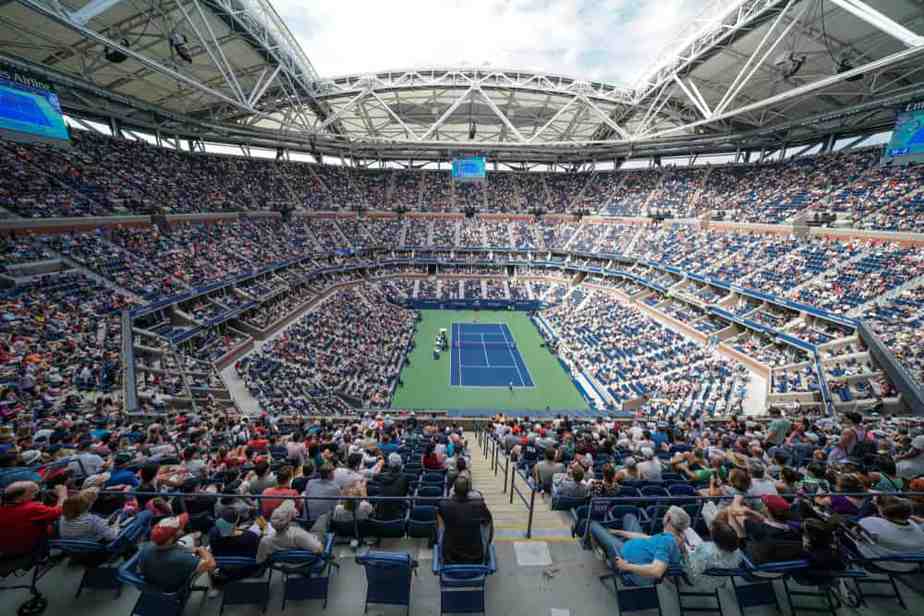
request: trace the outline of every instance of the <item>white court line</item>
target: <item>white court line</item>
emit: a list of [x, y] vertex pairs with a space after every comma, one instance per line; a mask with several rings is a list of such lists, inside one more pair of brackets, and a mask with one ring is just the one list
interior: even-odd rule
[[[463, 373], [462, 369], [463, 367], [461, 350], [461, 346], [458, 348], [453, 347], [453, 351], [457, 354], [457, 362], [459, 378], [459, 385], [460, 387], [464, 385], [463, 380]], [[454, 336], [457, 332], [459, 334], [459, 338], [461, 338], [461, 325], [454, 323]], [[459, 344], [461, 344], [461, 340], [459, 340]], [[452, 341], [455, 342], [455, 339]]]
[[485, 340], [484, 337], [484, 333], [480, 334], [481, 342], [482, 347], [485, 360], [486, 367], [492, 367], [490, 362], [488, 358]]
[[[477, 369], [494, 368], [515, 368], [520, 375], [521, 383], [520, 387], [527, 389], [534, 389], [536, 385], [526, 385], [519, 367], [515, 359], [509, 351], [507, 352], [513, 360], [513, 364], [509, 365], [489, 364], [486, 366], [465, 366], [462, 360], [461, 347], [455, 348], [455, 342], [462, 343], [462, 327], [466, 324], [453, 322], [451, 330], [453, 336], [451, 340], [451, 354], [455, 353], [458, 359], [459, 382], [457, 386], [451, 383], [451, 367], [450, 370], [450, 387], [459, 387], [485, 389], [493, 389], [506, 388], [507, 384], [499, 385], [465, 385], [462, 380], [463, 373], [462, 368]], [[501, 329], [501, 333], [507, 344], [512, 343], [508, 339], [506, 333], [507, 329], [505, 324], [494, 323], [486, 324], [481, 322], [476, 325], [491, 325], [497, 328]], [[484, 334], [480, 334], [483, 348], [486, 353], [486, 347], [484, 343]], [[473, 336], [476, 334], [469, 334]]]
[[[518, 375], [520, 379], [520, 384], [522, 387], [526, 387], [526, 383], [515, 357], [511, 349], [507, 348], [508, 353], [510, 356]], [[507, 327], [503, 326], [501, 330], [505, 340], [508, 344], [512, 344], [512, 341], [508, 340], [507, 333]]]

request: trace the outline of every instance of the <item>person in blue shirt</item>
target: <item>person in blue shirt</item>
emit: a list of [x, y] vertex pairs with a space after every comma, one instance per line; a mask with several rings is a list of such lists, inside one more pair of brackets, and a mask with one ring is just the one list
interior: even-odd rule
[[137, 488], [140, 482], [136, 471], [126, 468], [132, 461], [132, 455], [126, 452], [116, 454], [113, 463], [113, 469], [108, 480], [106, 481], [105, 486], [107, 488], [122, 486], [128, 486], [131, 488]]
[[400, 447], [400, 442], [397, 442], [397, 438], [393, 440], [393, 435], [386, 433], [382, 437], [381, 441], [378, 446], [383, 456], [388, 457], [391, 453], [395, 453]]
[[665, 444], [669, 444], [669, 438], [666, 431], [667, 425], [659, 422], [656, 427], [655, 431], [651, 433], [651, 439], [655, 446], [655, 451], [660, 451]]
[[622, 530], [610, 530], [598, 522], [591, 523], [590, 532], [596, 544], [605, 551], [607, 557], [611, 560], [613, 568], [626, 574], [629, 582], [639, 586], [651, 585], [661, 578], [671, 565], [680, 566], [682, 561], [682, 547], [684, 543], [684, 534], [690, 525], [689, 515], [682, 509], [674, 505], [665, 512], [663, 522], [664, 532], [650, 537], [643, 533], [637, 517], [630, 513], [624, 516]]

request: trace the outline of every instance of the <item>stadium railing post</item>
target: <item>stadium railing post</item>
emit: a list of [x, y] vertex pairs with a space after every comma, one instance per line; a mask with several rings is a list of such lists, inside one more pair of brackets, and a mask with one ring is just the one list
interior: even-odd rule
[[513, 504], [514, 499], [515, 487], [515, 480], [517, 472], [516, 473], [516, 468], [515, 466], [511, 474], [510, 485], [510, 499], [509, 504]]
[[507, 485], [510, 460], [509, 456], [505, 455], [504, 458], [505, 463], [504, 474], [504, 479], [503, 483], [504, 491], [506, 492]]
[[498, 449], [499, 448], [495, 447], [494, 456], [494, 471], [495, 477], [497, 476], [499, 469], [499, 463], [498, 458], [499, 454]]
[[531, 531], [532, 529], [536, 490], [533, 488], [532, 484], [528, 482], [530, 489], [531, 493], [530, 498], [529, 509], [528, 524], [526, 534], [526, 538], [529, 539], [531, 538]]

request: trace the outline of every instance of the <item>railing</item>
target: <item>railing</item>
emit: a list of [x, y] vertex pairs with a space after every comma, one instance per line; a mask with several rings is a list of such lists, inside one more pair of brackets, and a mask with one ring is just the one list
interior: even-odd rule
[[[484, 457], [490, 461], [491, 467], [496, 477], [500, 471], [502, 459], [504, 476], [503, 480], [504, 494], [509, 494], [509, 503], [513, 504], [515, 494], [527, 509], [528, 513], [528, 521], [525, 535], [527, 539], [531, 538], [532, 527], [534, 515], [536, 487], [533, 481], [513, 461], [511, 455], [505, 451], [500, 443], [493, 433], [485, 431], [483, 423], [477, 422], [476, 429], [478, 441]], [[525, 488], [521, 489], [517, 484], [517, 476], [525, 483]], [[528, 490], [528, 494], [524, 491]]]

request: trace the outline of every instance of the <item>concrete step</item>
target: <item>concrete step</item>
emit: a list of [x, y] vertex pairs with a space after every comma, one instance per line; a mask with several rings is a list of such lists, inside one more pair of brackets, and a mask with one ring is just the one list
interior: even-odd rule
[[[496, 474], [490, 467], [491, 461], [485, 457], [477, 441], [472, 450], [472, 467], [473, 487], [483, 494], [486, 503], [493, 516], [496, 542], [567, 542], [574, 541], [570, 533], [570, 517], [564, 512], [551, 511], [548, 500], [537, 494], [534, 503], [532, 531], [530, 540], [525, 537], [529, 522], [529, 510], [516, 494], [510, 503], [509, 484], [505, 485], [502, 462], [501, 467]], [[529, 497], [523, 481], [518, 478], [517, 483], [518, 489]]]

